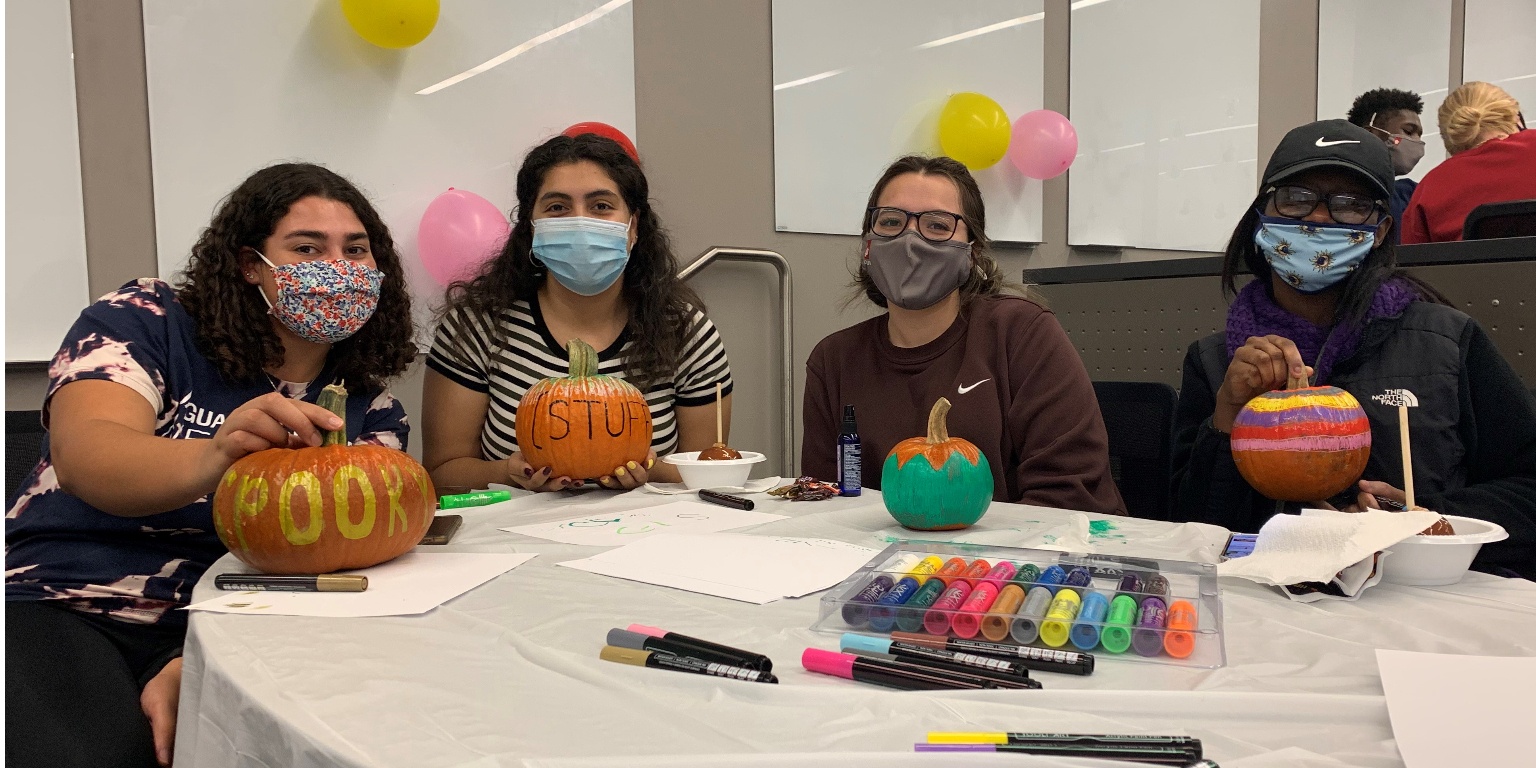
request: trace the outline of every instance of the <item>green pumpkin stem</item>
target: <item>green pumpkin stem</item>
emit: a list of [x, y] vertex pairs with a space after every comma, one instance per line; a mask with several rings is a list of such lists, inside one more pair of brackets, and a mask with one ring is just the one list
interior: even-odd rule
[[938, 444], [949, 441], [947, 429], [947, 416], [952, 404], [945, 398], [941, 397], [934, 404], [929, 414], [926, 440], [927, 444]]
[[347, 390], [342, 386], [336, 384], [326, 385], [317, 399], [317, 404], [339, 417], [344, 421], [341, 429], [324, 431], [323, 446], [347, 446], [347, 434], [345, 425], [346, 413]]
[[569, 378], [583, 378], [595, 375], [598, 370], [597, 353], [593, 347], [579, 339], [571, 339], [568, 344], [569, 366]]

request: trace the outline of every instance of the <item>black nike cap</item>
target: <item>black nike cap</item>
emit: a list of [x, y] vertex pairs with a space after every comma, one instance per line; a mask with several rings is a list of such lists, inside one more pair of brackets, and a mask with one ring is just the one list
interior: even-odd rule
[[1314, 122], [1291, 129], [1279, 143], [1266, 166], [1261, 187], [1266, 188], [1306, 170], [1331, 167], [1353, 172], [1368, 182], [1383, 200], [1389, 199], [1394, 182], [1393, 170], [1389, 151], [1385, 143], [1365, 129], [1340, 118]]

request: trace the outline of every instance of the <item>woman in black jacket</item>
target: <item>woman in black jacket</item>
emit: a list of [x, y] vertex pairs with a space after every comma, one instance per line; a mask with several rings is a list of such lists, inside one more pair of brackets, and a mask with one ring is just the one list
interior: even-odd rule
[[[1483, 547], [1473, 567], [1536, 579], [1536, 401], [1476, 321], [1449, 306], [1440, 293], [1398, 270], [1389, 237], [1394, 223], [1386, 209], [1393, 178], [1389, 153], [1368, 132], [1339, 119], [1299, 126], [1282, 140], [1265, 170], [1261, 192], [1237, 226], [1226, 250], [1223, 285], [1233, 300], [1225, 331], [1193, 343], [1186, 355], [1177, 417], [1173, 486], [1176, 519], [1214, 523], [1239, 531], [1256, 531], [1270, 516], [1299, 508], [1263, 497], [1241, 477], [1232, 458], [1230, 433], [1235, 416], [1249, 400], [1301, 376], [1351, 392], [1365, 410], [1372, 432], [1371, 456], [1358, 486], [1327, 502], [1345, 511], [1399, 506], [1404, 499], [1396, 404], [1410, 392], [1419, 404], [1410, 411], [1416, 503], [1442, 513], [1484, 519], [1505, 527], [1510, 539]], [[1234, 277], [1242, 268], [1256, 277], [1238, 292]]]

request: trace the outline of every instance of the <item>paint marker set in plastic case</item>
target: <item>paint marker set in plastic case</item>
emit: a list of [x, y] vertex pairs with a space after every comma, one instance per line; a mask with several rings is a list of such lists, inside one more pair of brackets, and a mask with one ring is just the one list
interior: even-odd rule
[[1069, 653], [1093, 653], [1096, 657], [1213, 668], [1226, 664], [1215, 565], [1182, 561], [924, 541], [899, 541], [886, 549], [822, 598], [819, 618], [811, 629], [836, 633], [854, 632], [882, 636], [912, 632], [970, 642], [1026, 646]]

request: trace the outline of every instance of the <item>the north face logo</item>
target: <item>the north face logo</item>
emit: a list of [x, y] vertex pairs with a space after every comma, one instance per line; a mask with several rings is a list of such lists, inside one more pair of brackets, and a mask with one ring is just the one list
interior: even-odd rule
[[1411, 407], [1418, 407], [1419, 403], [1417, 398], [1411, 391], [1404, 389], [1389, 389], [1380, 394], [1372, 396], [1371, 399], [1387, 406], [1394, 407], [1404, 406]]

